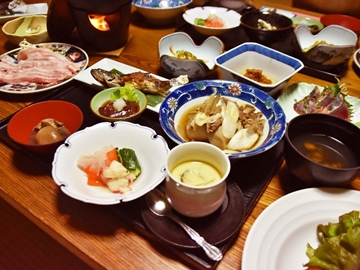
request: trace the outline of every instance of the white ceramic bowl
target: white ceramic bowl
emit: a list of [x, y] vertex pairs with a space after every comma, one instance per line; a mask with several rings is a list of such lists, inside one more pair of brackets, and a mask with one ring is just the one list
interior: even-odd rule
[[[35, 15], [33, 16], [20, 17], [5, 23], [2, 28], [3, 33], [7, 36], [8, 40], [15, 45], [19, 46], [19, 43], [25, 39], [29, 42], [33, 44], [41, 43], [46, 42], [50, 40], [47, 29], [47, 15]], [[25, 27], [24, 31], [16, 32], [23, 23]], [[29, 24], [26, 24], [26, 20], [28, 20]]]
[[[140, 197], [157, 186], [165, 179], [166, 173], [165, 168], [166, 160], [169, 150], [165, 139], [150, 128], [129, 122], [122, 121], [113, 123], [107, 122], [103, 122], [79, 131], [70, 136], [56, 151], [52, 165], [52, 176], [55, 182], [65, 194], [75, 199], [88, 203], [103, 205], [110, 205], [133, 200]], [[87, 185], [87, 177], [85, 173], [77, 167], [77, 160], [82, 155], [91, 154], [109, 145], [121, 148], [129, 148], [134, 150], [141, 167], [141, 173], [132, 185], [131, 190], [122, 194], [118, 193], [112, 193], [107, 187], [101, 186], [91, 186]]]
[[[226, 180], [230, 172], [231, 166], [228, 158], [225, 153], [218, 148], [210, 144], [202, 142], [191, 142], [179, 145], [172, 149], [169, 154], [167, 159], [166, 166], [167, 173], [165, 185], [165, 192], [168, 199], [174, 209], [178, 212], [186, 216], [193, 217], [202, 217], [210, 214], [216, 211], [222, 204], [225, 198], [226, 192]], [[190, 185], [177, 180], [177, 176], [174, 173], [174, 168], [185, 162], [202, 162], [210, 165], [220, 174], [221, 179], [209, 185], [201, 186]]]
[[[192, 38], [187, 33], [181, 32], [176, 32], [162, 37], [158, 44], [158, 50], [162, 67], [173, 77], [177, 77], [181, 75], [188, 75], [189, 80], [202, 79], [207, 73], [207, 72], [214, 69], [215, 65], [214, 59], [224, 51], [224, 44], [220, 39], [214, 36], [209, 37], [200, 45], [196, 45]], [[193, 60], [185, 59], [178, 59], [171, 51], [171, 47], [175, 55], [177, 51], [185, 51], [190, 53], [198, 59]]]
[[[295, 28], [295, 34], [300, 51], [302, 57], [311, 64], [316, 65], [315, 67], [323, 68], [332, 67], [347, 62], [352, 56], [355, 50], [358, 38], [354, 32], [344, 27], [336, 25], [331, 25], [324, 28], [317, 34], [314, 36], [306, 25], [300, 25]], [[325, 41], [327, 44], [320, 44], [314, 47], [315, 42]]]
[[358, 49], [354, 54], [353, 59], [356, 66], [360, 69], [360, 49]]
[[[233, 10], [221, 7], [206, 6], [204, 7], [197, 7], [187, 10], [183, 15], [184, 20], [188, 23], [192, 25], [198, 32], [204, 35], [210, 36], [215, 35], [215, 36], [224, 34], [230, 30], [239, 26], [240, 22], [241, 15]], [[209, 27], [197, 25], [195, 23], [195, 18], [200, 18], [204, 19], [208, 18], [210, 14], [214, 14], [224, 21], [225, 26], [220, 28], [214, 27]]]
[[148, 22], [152, 24], [160, 25], [173, 23], [178, 15], [183, 14], [184, 8], [192, 2], [192, 0], [156, 0], [152, 1], [140, 0], [133, 0], [132, 3], [134, 5], [141, 15], [143, 15]]
[[[248, 42], [249, 43], [244, 43], [224, 53], [216, 58], [215, 61], [216, 65], [221, 68], [223, 79], [230, 80], [235, 80], [254, 86], [272, 96], [274, 96], [282, 89], [283, 89], [290, 79], [290, 78], [304, 67], [303, 63], [299, 60], [295, 58], [260, 44]], [[243, 75], [248, 68], [258, 69], [262, 70], [262, 74], [272, 81], [272, 83], [268, 84], [258, 82]]]

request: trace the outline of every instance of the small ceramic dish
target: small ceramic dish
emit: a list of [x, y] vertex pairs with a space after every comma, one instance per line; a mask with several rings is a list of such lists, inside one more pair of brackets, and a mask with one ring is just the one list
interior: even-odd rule
[[[103, 120], [112, 122], [117, 121], [130, 121], [130, 122], [135, 120], [143, 113], [147, 106], [147, 99], [146, 95], [142, 92], [136, 89], [130, 88], [136, 96], [136, 103], [138, 103], [138, 108], [131, 108], [129, 104], [128, 104], [120, 111], [117, 114], [116, 111], [112, 111], [112, 116], [106, 116], [105, 114], [101, 114], [99, 108], [106, 106], [104, 105], [110, 101], [112, 95], [116, 92], [120, 93], [121, 89], [124, 89], [128, 87], [112, 87], [114, 88], [109, 88], [101, 91], [94, 96], [91, 101], [90, 104], [91, 111], [98, 117]], [[125, 111], [129, 111], [129, 112], [124, 115]], [[116, 98], [122, 97], [121, 95]], [[112, 110], [114, 109], [109, 109]]]
[[331, 68], [334, 66], [347, 62], [352, 56], [355, 50], [358, 38], [354, 32], [344, 27], [336, 25], [331, 25], [326, 27], [314, 36], [306, 25], [300, 25], [295, 28], [295, 34], [300, 52], [300, 56], [315, 67], [322, 69]]
[[295, 28], [299, 25], [302, 24], [308, 26], [312, 34], [316, 34], [321, 31], [324, 27], [324, 25], [319, 21], [311, 18], [305, 17], [297, 17], [299, 16], [291, 18], [291, 19], [293, 23], [293, 28]]
[[33, 16], [28, 16], [20, 17], [5, 23], [2, 28], [3, 33], [7, 36], [8, 40], [15, 45], [19, 46], [19, 43], [25, 39], [29, 42], [33, 44], [48, 42], [50, 39], [48, 35], [47, 28], [47, 15], [35, 15]]
[[[241, 15], [233, 10], [221, 7], [205, 6], [203, 7], [197, 7], [187, 10], [183, 15], [184, 20], [192, 26], [196, 30], [200, 33], [207, 36], [216, 36], [221, 35], [227, 32], [232, 29], [237, 27], [240, 25], [240, 21]], [[205, 21], [209, 19], [209, 16], [215, 16], [223, 22], [223, 26], [214, 27], [214, 26], [199, 25], [195, 23], [195, 20], [198, 19]]]
[[320, 21], [324, 26], [335, 25], [339, 25], [349, 29], [353, 31], [358, 35], [360, 35], [360, 19], [348, 15], [342, 14], [327, 14], [320, 17]]
[[147, 21], [152, 24], [158, 25], [169, 24], [174, 22], [176, 17], [183, 13], [185, 7], [191, 4], [192, 0], [155, 0], [151, 1], [141, 0], [132, 0], [132, 3], [136, 8], [140, 14], [144, 16]]
[[356, 66], [360, 69], [360, 49], [359, 49], [354, 53], [353, 58], [354, 62]]
[[[254, 86], [272, 96], [274, 96], [282, 89], [283, 89], [290, 79], [290, 78], [304, 67], [303, 63], [297, 59], [260, 44], [248, 42], [249, 43], [244, 43], [224, 53], [216, 58], [215, 61], [216, 65], [221, 68], [223, 79], [231, 80], [235, 80]], [[247, 69], [255, 69], [261, 71], [262, 75], [272, 81], [268, 83], [255, 80], [257, 78], [250, 78], [244, 75]]]
[[[167, 155], [169, 151], [167, 143], [163, 137], [159, 135], [151, 128], [128, 122], [123, 121], [111, 123], [106, 121], [84, 129], [75, 133], [66, 140], [64, 144], [57, 149], [52, 164], [52, 177], [55, 182], [66, 195], [83, 202], [101, 205], [111, 205], [131, 201], [140, 197], [160, 184], [164, 179], [166, 175], [165, 167]], [[94, 153], [106, 146], [111, 146], [121, 148], [127, 148], [132, 149], [135, 153], [141, 169], [141, 173], [130, 187], [132, 189], [124, 193], [113, 193], [107, 186], [91, 186], [87, 184], [87, 175], [77, 166], [77, 162], [80, 156]]]
[[284, 135], [286, 127], [286, 121], [284, 112], [278, 103], [270, 96], [264, 92], [254, 87], [241, 83], [223, 80], [202, 80], [186, 84], [176, 89], [168, 95], [162, 103], [159, 112], [159, 119], [161, 126], [167, 135], [177, 144], [181, 144], [186, 142], [179, 128], [185, 115], [191, 109], [201, 106], [205, 100], [215, 93], [241, 104], [248, 104], [252, 106], [257, 110], [261, 111], [265, 120], [264, 125], [263, 134], [252, 148], [247, 151], [237, 152], [235, 151], [227, 152], [228, 157], [233, 160], [249, 157], [266, 151], [278, 143]]
[[[70, 135], [78, 130], [82, 124], [83, 120], [83, 113], [79, 107], [72, 103], [60, 100], [50, 100], [32, 104], [18, 111], [10, 120], [7, 127], [7, 131], [10, 138], [19, 145], [36, 153], [45, 154], [53, 154], [59, 145], [63, 144], [64, 139], [56, 142], [43, 144], [37, 144], [31, 143], [32, 139], [30, 139], [34, 131], [34, 128], [39, 125], [39, 123], [45, 119], [53, 119], [63, 124], [64, 127], [69, 131]], [[54, 132], [49, 132], [42, 135], [50, 134], [54, 137]]]
[[164, 70], [165, 70], [174, 77], [177, 77], [181, 75], [188, 75], [189, 80], [192, 80], [204, 78], [209, 71], [214, 69], [215, 65], [214, 59], [224, 51], [224, 44], [220, 39], [214, 36], [208, 37], [199, 47], [188, 34], [183, 32], [176, 32], [162, 37], [158, 44], [158, 48], [161, 64]]

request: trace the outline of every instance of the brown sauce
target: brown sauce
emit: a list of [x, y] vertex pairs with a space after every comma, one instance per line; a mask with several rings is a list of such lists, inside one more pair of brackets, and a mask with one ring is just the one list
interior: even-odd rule
[[112, 118], [119, 117], [127, 117], [135, 114], [140, 111], [140, 107], [139, 103], [132, 101], [126, 101], [126, 106], [121, 111], [117, 111], [114, 107], [112, 101], [108, 100], [99, 108], [99, 113], [104, 116], [109, 117], [114, 117]]

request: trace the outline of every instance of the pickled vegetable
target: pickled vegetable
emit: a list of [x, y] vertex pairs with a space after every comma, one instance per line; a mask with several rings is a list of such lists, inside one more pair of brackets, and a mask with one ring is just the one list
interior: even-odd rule
[[134, 150], [126, 148], [121, 148], [123, 149], [117, 149], [119, 157], [121, 158], [121, 162], [127, 170], [137, 176], [141, 173], [141, 168]]

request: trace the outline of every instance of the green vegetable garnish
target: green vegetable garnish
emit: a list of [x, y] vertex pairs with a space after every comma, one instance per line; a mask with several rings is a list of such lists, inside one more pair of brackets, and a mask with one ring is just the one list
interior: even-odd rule
[[148, 101], [148, 105], [152, 107], [156, 107], [159, 103], [160, 105], [164, 99], [164, 97], [160, 95], [153, 95], [149, 94], [147, 95]]
[[195, 18], [194, 23], [197, 25], [204, 26], [205, 22], [206, 24], [207, 19], [197, 18]]
[[319, 246], [315, 249], [308, 244], [306, 253], [310, 260], [307, 264], [303, 265], [306, 267], [318, 267], [325, 270], [329, 270], [358, 269], [360, 262], [360, 211], [353, 211], [339, 217], [339, 223], [328, 223], [328, 225], [319, 224], [317, 228], [317, 233], [320, 240]]
[[114, 68], [110, 70], [110, 72], [118, 74], [123, 75], [124, 73]]
[[118, 149], [117, 147], [116, 150], [118, 154], [118, 156], [121, 160], [121, 162], [127, 170], [137, 176], [141, 173], [141, 168], [134, 150], [126, 148]]
[[123, 86], [125, 87], [120, 87], [115, 90], [110, 96], [110, 101], [114, 102], [115, 101], [120, 98], [121, 98], [126, 101], [134, 101], [134, 102], [138, 100], [137, 95], [133, 88], [132, 88], [128, 86]]

